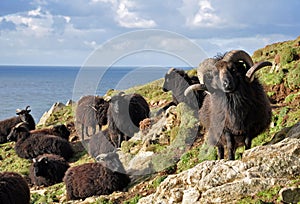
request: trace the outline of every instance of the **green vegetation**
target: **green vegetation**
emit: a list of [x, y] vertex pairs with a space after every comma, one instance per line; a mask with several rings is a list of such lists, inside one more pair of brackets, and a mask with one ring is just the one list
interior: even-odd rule
[[[254, 139], [252, 143], [252, 147], [258, 146], [270, 141], [276, 133], [282, 139], [289, 127], [299, 122], [300, 112], [299, 104], [300, 98], [300, 63], [299, 59], [300, 53], [300, 36], [295, 40], [273, 44], [265, 47], [254, 52], [253, 57], [255, 62], [266, 60], [273, 62], [276, 54], [280, 54], [281, 66], [278, 72], [271, 73], [268, 68], [258, 71], [258, 76], [265, 88], [268, 95], [274, 102], [272, 122], [269, 129]], [[153, 164], [156, 169], [160, 169], [170, 162], [170, 167], [163, 172], [167, 172], [178, 173], [193, 167], [206, 160], [214, 160], [218, 157], [216, 149], [206, 144], [202, 133], [196, 138], [194, 134], [198, 125], [197, 115], [184, 104], [179, 104], [176, 109], [177, 113], [177, 119], [175, 127], [169, 130], [163, 132], [167, 142], [150, 144], [147, 150], [159, 153], [154, 159]], [[147, 84], [133, 87], [124, 92], [131, 93], [135, 92], [144, 96], [150, 105], [152, 113], [166, 103], [172, 100], [171, 93], [162, 91], [163, 78]], [[20, 158], [15, 154], [13, 142], [0, 145], [0, 171], [12, 171], [20, 173], [26, 177], [29, 172], [30, 161]], [[50, 187], [39, 190], [32, 190], [31, 199], [31, 203], [57, 203], [66, 202], [65, 197], [65, 187], [63, 183], [59, 183]], [[277, 192], [282, 188], [279, 186], [275, 186], [265, 191], [261, 192], [256, 195], [244, 198], [238, 203], [252, 203], [281, 202]], [[46, 126], [73, 122], [74, 118], [74, 112], [72, 106], [66, 106], [56, 113], [47, 121]], [[84, 149], [80, 148], [80, 143], [74, 145], [79, 150], [70, 161], [72, 166], [95, 161], [87, 153]], [[122, 143], [121, 151], [135, 155], [143, 145], [140, 141], [130, 141]], [[143, 194], [138, 191], [129, 195], [123, 203], [130, 204], [137, 203]], [[157, 188], [162, 181], [168, 176], [166, 174], [162, 176], [156, 176], [155, 180], [148, 184], [147, 188], [152, 191]], [[115, 203], [111, 199], [100, 197], [95, 199], [95, 203], [101, 203], [106, 204]], [[245, 148], [238, 148], [235, 158], [240, 159]], [[295, 178], [290, 182], [295, 186], [300, 186], [300, 178]], [[188, 72], [189, 75], [196, 75], [196, 68]], [[113, 95], [117, 91], [109, 91], [108, 95]], [[188, 148], [186, 144], [190, 144]]]
[[258, 193], [254, 196], [249, 196], [242, 199], [237, 203], [239, 204], [259, 204], [274, 203], [274, 201], [280, 201], [279, 195], [278, 195], [281, 188], [280, 186], [275, 186], [267, 190], [263, 191], [262, 191]]
[[14, 142], [10, 142], [10, 143], [1, 144], [0, 147], [0, 172], [5, 171], [13, 171], [24, 175], [28, 175], [29, 173], [29, 168], [30, 164], [29, 160], [23, 159], [17, 156], [14, 149]]

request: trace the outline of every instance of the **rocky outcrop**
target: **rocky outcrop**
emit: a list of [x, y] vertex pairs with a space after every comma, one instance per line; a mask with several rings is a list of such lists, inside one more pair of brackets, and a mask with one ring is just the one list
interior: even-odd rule
[[300, 139], [300, 122], [297, 123], [291, 127], [286, 127], [281, 130], [275, 134], [271, 140], [263, 145], [266, 145], [275, 144], [281, 141], [286, 138], [296, 138]]
[[143, 198], [139, 200], [139, 204], [156, 203], [166, 204], [171, 203], [234, 203], [247, 196], [251, 196], [261, 191], [266, 190], [276, 185], [287, 185], [291, 179], [300, 175], [300, 139], [288, 138], [274, 145], [261, 146], [253, 148], [244, 152], [242, 160], [230, 161], [221, 160], [215, 161], [206, 161], [199, 164], [193, 168], [176, 175], [170, 175], [160, 184], [155, 193]]
[[44, 126], [46, 123], [49, 117], [55, 113], [56, 112], [60, 110], [64, 107], [65, 107], [65, 104], [58, 102], [57, 102], [53, 104], [50, 109], [43, 114], [38, 123], [37, 126]]

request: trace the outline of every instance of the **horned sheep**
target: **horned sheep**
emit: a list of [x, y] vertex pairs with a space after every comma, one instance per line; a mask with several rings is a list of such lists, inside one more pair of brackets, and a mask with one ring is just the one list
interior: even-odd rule
[[273, 65], [269, 62], [262, 62], [254, 64], [250, 56], [245, 51], [239, 50], [234, 50], [227, 53], [223, 56], [211, 59], [205, 61], [205, 66], [200, 65], [198, 69], [198, 75], [200, 83], [189, 87], [186, 91], [187, 94], [190, 90], [204, 89], [209, 93], [205, 98], [202, 107], [199, 112], [200, 122], [208, 131], [208, 140], [210, 144], [218, 147], [218, 155], [219, 159], [224, 159], [224, 146], [227, 146], [229, 160], [234, 160], [236, 148], [244, 145], [246, 150], [251, 148], [252, 139], [256, 137], [265, 130], [267, 129], [271, 121], [271, 108], [269, 100], [262, 86], [259, 81], [254, 75], [255, 72], [263, 67]]
[[33, 159], [33, 162], [29, 168], [29, 177], [31, 181], [32, 184], [39, 186], [46, 186], [44, 187], [50, 186], [63, 181], [63, 176], [64, 178], [65, 173], [70, 166], [69, 166], [68, 162], [65, 161], [65, 159], [57, 155], [53, 154], [45, 154], [41, 155], [37, 156], [39, 157]]
[[115, 191], [122, 191], [130, 182], [130, 178], [126, 173], [123, 166], [115, 152], [106, 155], [100, 162], [94, 163], [86, 163], [78, 166], [74, 166], [68, 169], [66, 173], [64, 178], [64, 182], [66, 186], [67, 196], [67, 200], [84, 199], [91, 196], [100, 195], [107, 195], [112, 193]]
[[27, 109], [31, 106], [27, 106], [24, 110], [17, 109], [16, 112], [16, 113], [18, 116], [7, 119], [0, 121], [0, 144], [3, 143], [7, 142], [7, 137], [13, 127], [19, 123], [23, 121], [28, 123], [28, 127], [30, 130], [34, 130], [35, 128], [35, 122], [31, 114], [30, 115], [31, 110]]
[[40, 155], [45, 153], [49, 153], [56, 154], [61, 156], [67, 160], [73, 155], [73, 151], [71, 146], [69, 142], [63, 138], [52, 135], [31, 135], [26, 123], [22, 122], [15, 126], [11, 131], [7, 138], [10, 141], [16, 141], [15, 148], [16, 153], [19, 157], [28, 159], [32, 159]]
[[[96, 127], [99, 126], [100, 131], [102, 127], [103, 126], [107, 124], [107, 116], [108, 102], [102, 97], [90, 95], [86, 95], [88, 96], [84, 96], [78, 101], [76, 110], [75, 119], [76, 128], [80, 130], [82, 139], [83, 140], [85, 139], [85, 135], [89, 137], [90, 136], [96, 133]], [[89, 133], [89, 126], [92, 130], [92, 134]]]
[[199, 90], [188, 92], [191, 93], [187, 96], [184, 95], [184, 91], [191, 85], [195, 84], [199, 84], [199, 80], [198, 80], [197, 76], [194, 76], [190, 77], [184, 70], [172, 68], [168, 70], [168, 71], [165, 75], [164, 79], [163, 90], [165, 92], [172, 91], [172, 102], [171, 102], [165, 106], [160, 110], [158, 114], [163, 111], [167, 110], [170, 106], [175, 105], [175, 106], [182, 102], [184, 102], [193, 109], [195, 110], [199, 110], [199, 109], [202, 105], [204, 99], [205, 93], [203, 90]]
[[31, 129], [30, 134], [35, 135], [53, 135], [58, 136], [67, 140], [69, 140], [69, 138], [70, 132], [66, 126], [62, 124], [63, 125], [56, 125], [52, 127], [48, 128], [45, 128], [36, 130], [32, 130]]

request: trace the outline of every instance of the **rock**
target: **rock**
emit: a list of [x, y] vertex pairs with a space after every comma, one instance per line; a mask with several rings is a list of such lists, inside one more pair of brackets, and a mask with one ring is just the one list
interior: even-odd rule
[[74, 101], [70, 99], [70, 101], [69, 99], [66, 103], [66, 106], [71, 106], [76, 103]]
[[251, 196], [261, 191], [266, 190], [276, 185], [283, 185], [288, 184], [291, 178], [295, 178], [300, 175], [300, 139], [288, 138], [274, 145], [261, 146], [253, 148], [244, 152], [242, 160], [230, 161], [221, 160], [213, 161], [204, 161], [193, 168], [175, 175], [170, 175], [160, 184], [155, 193], [143, 198], [139, 200], [139, 204], [156, 203], [177, 203], [187, 203], [190, 199], [194, 203], [233, 203], [247, 196]]
[[280, 190], [280, 197], [281, 197], [283, 202], [286, 203], [290, 203], [295, 204], [300, 202], [300, 188], [292, 187], [287, 187], [289, 188], [284, 188]]
[[300, 122], [297, 123], [291, 128], [287, 134], [287, 137], [300, 139]]
[[46, 112], [43, 115], [40, 119], [40, 120], [37, 125], [38, 126], [44, 126], [51, 115], [52, 115], [56, 112], [60, 110], [64, 107], [65, 107], [65, 104], [59, 102], [55, 102], [57, 103], [54, 103], [50, 109]]
[[297, 123], [291, 127], [286, 127], [281, 130], [275, 134], [271, 140], [263, 145], [266, 145], [275, 144], [281, 141], [286, 138], [296, 138], [300, 139], [300, 122]]

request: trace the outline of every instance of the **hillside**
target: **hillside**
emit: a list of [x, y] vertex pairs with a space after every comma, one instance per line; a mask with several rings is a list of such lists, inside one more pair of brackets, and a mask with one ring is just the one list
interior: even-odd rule
[[[136, 140], [131, 140], [122, 143], [122, 153], [138, 159], [145, 152], [153, 152], [160, 156], [154, 157], [157, 161], [150, 175], [141, 178], [125, 192], [114, 193], [109, 196], [92, 197], [82, 201], [76, 201], [67, 203], [136, 203], [140, 202], [146, 203], [147, 198], [163, 196], [158, 192], [170, 192], [174, 189], [186, 188], [184, 186], [178, 186], [176, 182], [186, 179], [190, 172], [201, 172], [200, 166], [203, 161], [210, 160], [204, 164], [211, 165], [228, 165], [227, 161], [216, 162], [216, 150], [206, 145], [203, 135], [205, 131], [201, 129], [201, 134], [193, 138], [193, 144], [187, 145], [181, 151], [179, 156], [172, 153], [183, 145], [178, 141], [179, 135], [187, 140], [197, 126], [197, 120], [188, 107], [181, 103], [177, 108], [173, 108], [162, 118], [151, 120], [152, 127], [156, 125], [157, 143], [146, 145]], [[296, 39], [291, 41], [276, 43], [257, 50], [252, 55], [255, 62], [267, 60], [277, 65], [272, 72], [270, 69], [261, 69], [257, 74], [271, 100], [273, 117], [272, 122], [268, 130], [253, 140], [252, 147], [262, 154], [273, 151], [262, 145], [267, 144], [274, 144], [284, 139], [292, 127], [299, 122], [300, 110], [299, 106], [300, 98], [300, 36]], [[284, 182], [274, 182], [272, 187], [270, 183], [255, 191], [248, 190], [252, 193], [237, 198], [238, 203], [277, 203], [282, 202], [278, 192], [285, 187], [291, 186], [300, 188], [300, 175], [296, 173]], [[162, 91], [163, 78], [142, 86], [133, 87], [124, 91], [128, 93], [137, 92], [144, 96], [150, 105], [152, 113], [154, 112], [171, 100], [171, 94]], [[15, 171], [27, 176], [30, 162], [17, 157], [13, 149], [14, 143], [0, 144], [0, 171]], [[66, 203], [64, 183], [60, 183], [47, 188], [31, 187], [31, 203]], [[62, 123], [73, 124], [74, 108], [67, 106], [51, 116], [45, 125], [53, 125]], [[94, 161], [82, 147], [80, 142], [76, 141], [76, 132], [72, 132], [73, 144], [77, 152], [71, 162], [71, 166]], [[253, 159], [254, 152], [250, 150], [242, 156], [244, 149], [239, 147], [236, 154], [237, 161], [231, 165], [239, 168], [240, 162], [254, 162], [248, 164], [253, 166], [256, 159], [264, 161], [259, 155]], [[164, 158], [170, 155], [177, 158], [169, 164]], [[150, 130], [146, 133], [141, 131], [138, 135], [154, 137]], [[195, 70], [191, 70], [189, 74], [195, 74]], [[165, 126], [160, 125], [160, 123], [168, 122]], [[278, 166], [278, 171], [284, 166]], [[281, 148], [284, 144], [275, 147]], [[277, 155], [275, 150], [272, 155]], [[166, 186], [168, 181], [171, 186]], [[182, 202], [179, 197], [178, 203]], [[195, 180], [190, 182], [194, 184]], [[201, 179], [197, 177], [193, 179]]]

